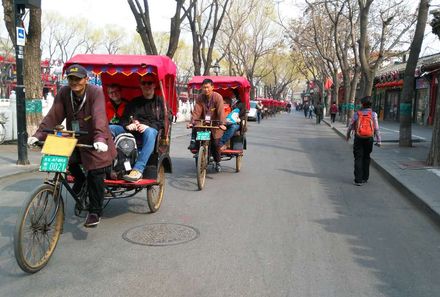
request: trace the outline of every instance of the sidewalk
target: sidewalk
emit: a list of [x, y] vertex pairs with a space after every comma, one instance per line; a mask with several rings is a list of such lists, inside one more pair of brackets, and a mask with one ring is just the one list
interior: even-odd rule
[[[7, 177], [19, 174], [38, 171], [40, 162], [41, 155], [40, 150], [42, 149], [36, 148], [34, 149], [28, 148], [27, 152], [30, 165], [16, 165], [18, 158], [17, 148], [17, 144], [2, 144], [0, 147], [0, 180]], [[186, 129], [186, 122], [179, 122], [172, 125], [172, 130], [171, 139], [188, 136], [190, 134], [190, 130]]]
[[[409, 148], [401, 148], [398, 143], [399, 135], [396, 123], [379, 122], [383, 141], [381, 147], [374, 146], [371, 157], [373, 166], [378, 169], [381, 173], [401, 191], [408, 195], [414, 202], [426, 209], [436, 220], [440, 220], [440, 168], [434, 168], [426, 166], [425, 162], [431, 145], [431, 137], [429, 134], [429, 128], [423, 127], [413, 127], [413, 147]], [[345, 136], [347, 129], [344, 124], [340, 122], [336, 122], [332, 125], [329, 118], [324, 118], [323, 121], [339, 134], [345, 141]], [[389, 132], [394, 130], [394, 133]]]

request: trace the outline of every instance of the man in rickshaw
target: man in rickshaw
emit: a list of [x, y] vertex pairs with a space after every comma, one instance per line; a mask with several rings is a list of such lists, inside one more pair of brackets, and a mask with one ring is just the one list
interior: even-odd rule
[[221, 158], [219, 142], [224, 130], [226, 130], [223, 100], [222, 96], [218, 93], [214, 91], [214, 82], [210, 79], [205, 79], [202, 83], [202, 92], [196, 100], [190, 123], [188, 123], [187, 128], [192, 128], [198, 120], [214, 121], [218, 121], [219, 127], [221, 129], [213, 129], [212, 134], [213, 141], [211, 141], [211, 152], [215, 162], [215, 169], [218, 173], [222, 169], [220, 164]]
[[[88, 78], [86, 69], [80, 65], [74, 64], [67, 68], [66, 73], [68, 85], [61, 88], [57, 94], [52, 107], [41, 123], [36, 133], [28, 139], [28, 145], [34, 145], [37, 141], [46, 139], [47, 134], [42, 130], [47, 129], [53, 129], [66, 119], [67, 130], [78, 131], [88, 131], [87, 135], [80, 136], [77, 142], [85, 144], [93, 144], [94, 149], [80, 148], [75, 149], [69, 161], [69, 170], [75, 181], [72, 189], [78, 195], [87, 179], [87, 189], [90, 202], [88, 215], [84, 224], [85, 227], [93, 227], [99, 224], [102, 211], [105, 187], [104, 180], [116, 155], [116, 151], [109, 128], [105, 110], [105, 101], [103, 92], [100, 87], [88, 84]], [[87, 177], [80, 166], [81, 162], [87, 173]]]
[[123, 176], [125, 181], [135, 182], [142, 178], [145, 167], [155, 147], [155, 143], [159, 130], [163, 129], [165, 116], [164, 107], [164, 102], [162, 97], [155, 94], [157, 83], [157, 79], [156, 75], [150, 73], [140, 78], [140, 86], [142, 95], [133, 99], [127, 104], [119, 124], [112, 127], [112, 131], [115, 136], [128, 131], [134, 135], [136, 139], [141, 139], [142, 145], [135, 163], [130, 173]]
[[121, 86], [117, 84], [110, 84], [107, 89], [108, 96], [110, 100], [106, 104], [106, 112], [112, 134], [114, 134], [112, 130], [112, 125], [119, 125], [120, 120], [122, 117], [127, 102], [121, 95]]

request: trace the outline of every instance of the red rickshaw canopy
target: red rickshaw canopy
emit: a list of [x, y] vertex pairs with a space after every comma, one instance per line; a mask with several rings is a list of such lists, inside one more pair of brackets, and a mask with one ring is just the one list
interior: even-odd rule
[[211, 79], [214, 83], [214, 90], [222, 95], [223, 97], [228, 96], [233, 96], [232, 89], [239, 89], [240, 100], [245, 104], [247, 110], [251, 109], [250, 108], [250, 90], [251, 86], [249, 82], [246, 78], [238, 76], [194, 76], [188, 83], [188, 89], [194, 88], [195, 89], [200, 90], [202, 85], [203, 80], [207, 79]]
[[109, 100], [106, 87], [115, 83], [122, 87], [122, 95], [125, 99], [129, 100], [142, 94], [139, 84], [139, 78], [150, 73], [156, 75], [159, 83], [156, 93], [163, 96], [173, 114], [176, 114], [178, 105], [175, 85], [176, 75], [176, 66], [172, 60], [166, 56], [140, 55], [105, 55], [81, 54], [73, 57], [64, 64], [63, 73], [71, 64], [80, 64], [90, 72], [96, 75], [100, 75], [106, 100]]

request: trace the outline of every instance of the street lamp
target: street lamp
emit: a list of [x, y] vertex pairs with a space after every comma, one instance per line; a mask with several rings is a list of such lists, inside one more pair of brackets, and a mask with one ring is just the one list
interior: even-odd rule
[[213, 70], [216, 75], [217, 77], [220, 71], [220, 67], [218, 63], [218, 61], [216, 61], [216, 63], [210, 68], [213, 68]]

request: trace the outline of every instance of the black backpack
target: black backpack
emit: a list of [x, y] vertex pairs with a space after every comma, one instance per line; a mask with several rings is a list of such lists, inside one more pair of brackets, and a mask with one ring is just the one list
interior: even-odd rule
[[122, 176], [130, 172], [136, 160], [138, 153], [135, 137], [129, 133], [121, 133], [114, 139], [117, 155], [113, 162], [111, 174], [111, 179], [122, 179]]

